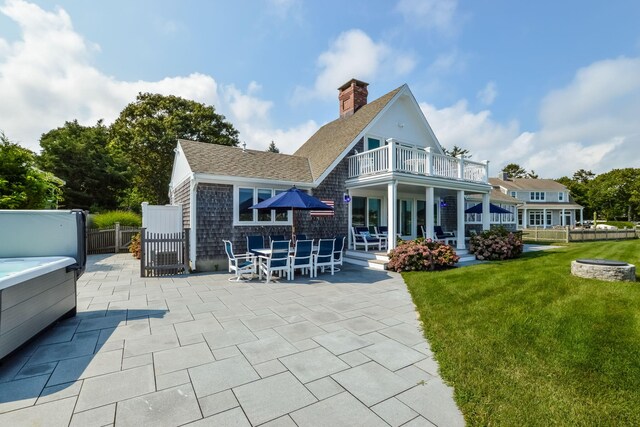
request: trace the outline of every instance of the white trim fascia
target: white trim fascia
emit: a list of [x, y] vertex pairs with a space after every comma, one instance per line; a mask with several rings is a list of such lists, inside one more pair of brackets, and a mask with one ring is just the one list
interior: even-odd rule
[[[237, 201], [239, 200], [239, 189], [243, 187], [243, 184], [237, 184], [233, 186], [233, 196], [232, 227], [255, 226], [293, 226], [293, 216], [291, 210], [288, 210], [287, 215], [287, 221], [276, 221], [274, 220], [267, 222], [252, 221], [248, 222], [239, 222], [239, 214]], [[261, 189], [261, 186], [249, 185], [249, 188], [254, 189], [254, 198], [258, 189]], [[278, 188], [265, 188], [264, 189], [275, 190]], [[275, 209], [271, 210], [275, 212]]]
[[[189, 179], [189, 175], [188, 175], [181, 181], [178, 184], [171, 187], [173, 183], [174, 175], [177, 162], [176, 163], [176, 159], [180, 154], [184, 158], [186, 163], [189, 167], [189, 171], [193, 174], [193, 171], [180, 144], [179, 139], [174, 150], [174, 155], [174, 160], [172, 164], [172, 169], [170, 183], [169, 182], [170, 188], [174, 188], [178, 185], [183, 182], [187, 179]], [[178, 150], [179, 152], [175, 152], [175, 150]]]
[[302, 182], [278, 180], [258, 178], [241, 177], [222, 175], [216, 175], [201, 173], [195, 173], [194, 175], [199, 183], [220, 184], [238, 185], [239, 184], [262, 185], [280, 187], [290, 187], [295, 186], [302, 189], [310, 189], [316, 187], [310, 182]]
[[190, 248], [189, 248], [194, 271], [196, 269], [197, 245], [196, 239], [197, 233], [197, 216], [196, 212], [197, 206], [196, 200], [197, 192], [197, 188], [198, 180], [193, 172], [190, 178]]
[[490, 184], [457, 180], [432, 176], [418, 176], [403, 174], [388, 173], [358, 178], [353, 178], [345, 181], [346, 187], [352, 189], [369, 186], [380, 185], [385, 185], [394, 180], [401, 184], [405, 184], [428, 187], [429, 186], [446, 189], [457, 190], [463, 190], [471, 192], [484, 193], [490, 193], [492, 188]]
[[318, 179], [314, 180], [313, 186], [316, 187], [321, 184], [324, 179], [329, 175], [354, 147], [360, 139], [364, 137], [377, 121], [404, 92], [408, 87], [405, 83], [400, 91], [397, 92], [387, 104], [352, 141], [348, 146], [331, 164]]
[[426, 127], [427, 131], [436, 143], [438, 148], [440, 149], [440, 154], [444, 154], [444, 149], [432, 129], [426, 117], [422, 111], [418, 103], [410, 89], [406, 83], [403, 88], [400, 92], [404, 92], [406, 88], [406, 92], [410, 95], [410, 99], [417, 110], [419, 115], [422, 119], [423, 123]]

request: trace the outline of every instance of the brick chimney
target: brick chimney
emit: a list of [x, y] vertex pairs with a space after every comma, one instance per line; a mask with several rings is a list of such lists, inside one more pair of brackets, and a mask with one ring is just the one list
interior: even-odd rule
[[350, 116], [363, 106], [367, 104], [368, 91], [367, 87], [368, 83], [356, 79], [352, 79], [338, 88], [339, 92], [339, 103], [340, 117], [343, 118]]

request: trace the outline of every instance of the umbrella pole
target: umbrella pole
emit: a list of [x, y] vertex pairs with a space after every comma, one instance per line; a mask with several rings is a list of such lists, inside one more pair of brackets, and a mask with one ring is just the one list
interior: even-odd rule
[[291, 240], [292, 244], [295, 244], [294, 235], [295, 237], [295, 208], [292, 208], [292, 231]]

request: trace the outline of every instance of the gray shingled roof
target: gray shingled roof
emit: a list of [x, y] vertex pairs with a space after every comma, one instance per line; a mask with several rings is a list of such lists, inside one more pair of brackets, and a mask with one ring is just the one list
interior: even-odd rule
[[490, 184], [495, 186], [498, 185], [511, 190], [518, 191], [516, 190], [525, 191], [566, 191], [566, 187], [563, 185], [551, 179], [538, 179], [516, 178], [505, 180], [498, 178], [489, 178]]
[[312, 183], [313, 180], [309, 164], [309, 159], [298, 156], [247, 149], [244, 153], [240, 148], [192, 141], [178, 140], [181, 146], [192, 171], [196, 173], [253, 178]]
[[[490, 194], [490, 202], [505, 203], [519, 204], [523, 202], [509, 195], [502, 193], [499, 189], [493, 188]], [[468, 200], [475, 200], [482, 201], [482, 195], [478, 194], [472, 194], [467, 197]]]
[[363, 106], [351, 116], [337, 119], [323, 126], [304, 144], [296, 151], [294, 155], [308, 158], [314, 179], [318, 179], [347, 148], [350, 144], [384, 108], [389, 102], [403, 87], [402, 86]]

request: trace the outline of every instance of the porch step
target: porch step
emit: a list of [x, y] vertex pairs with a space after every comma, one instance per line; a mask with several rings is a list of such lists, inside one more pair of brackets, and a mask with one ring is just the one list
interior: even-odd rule
[[388, 262], [388, 258], [386, 252], [368, 252], [351, 250], [347, 250], [344, 255], [343, 261], [348, 263], [367, 267], [379, 270], [386, 270], [386, 266]]

